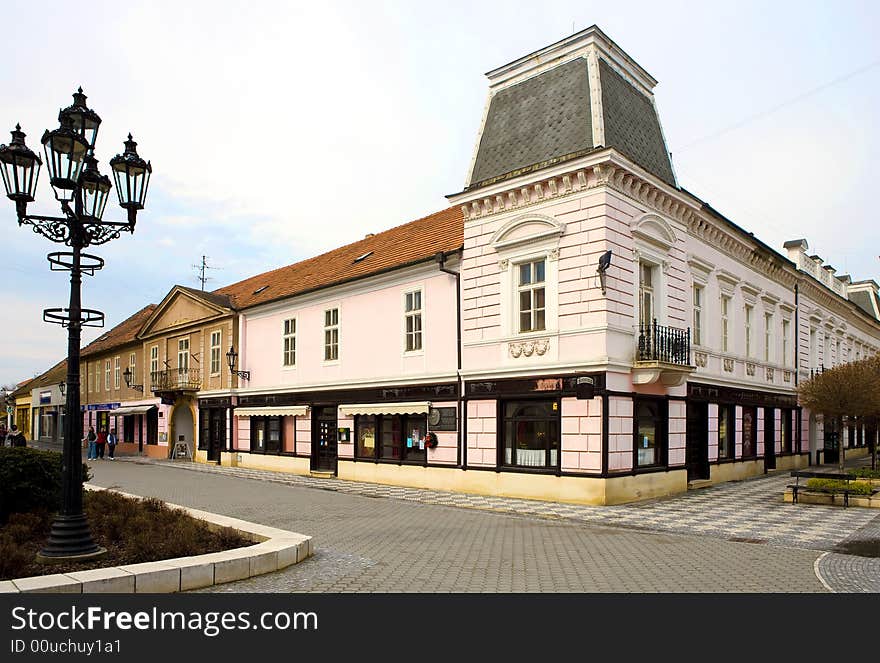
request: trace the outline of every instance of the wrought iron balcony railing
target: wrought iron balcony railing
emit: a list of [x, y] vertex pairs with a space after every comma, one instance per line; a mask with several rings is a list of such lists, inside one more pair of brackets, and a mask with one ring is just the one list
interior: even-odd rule
[[201, 386], [200, 370], [197, 368], [192, 368], [186, 369], [183, 368], [179, 369], [172, 369], [161, 371], [150, 372], [151, 383], [150, 388], [152, 392], [177, 391], [188, 391], [199, 390]]
[[660, 362], [685, 366], [690, 366], [690, 329], [681, 329], [658, 325], [656, 319], [650, 324], [640, 324], [639, 329], [637, 355], [637, 361], [644, 362]]

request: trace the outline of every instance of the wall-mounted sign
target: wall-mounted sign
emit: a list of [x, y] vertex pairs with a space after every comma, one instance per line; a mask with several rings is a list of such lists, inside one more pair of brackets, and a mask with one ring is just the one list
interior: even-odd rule
[[338, 428], [337, 435], [337, 442], [350, 442], [350, 428]]
[[45, 392], [40, 392], [39, 397], [39, 402], [41, 405], [45, 404], [49, 404], [51, 401], [51, 391], [43, 391]]
[[104, 411], [113, 410], [119, 408], [121, 404], [117, 402], [118, 403], [92, 404], [81, 406], [81, 411]]
[[431, 408], [428, 417], [428, 425], [431, 430], [436, 431], [457, 431], [457, 408], [451, 407]]

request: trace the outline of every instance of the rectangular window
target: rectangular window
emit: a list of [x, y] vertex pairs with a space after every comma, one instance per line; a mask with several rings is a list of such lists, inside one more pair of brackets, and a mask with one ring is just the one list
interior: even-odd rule
[[504, 438], [502, 464], [506, 466], [540, 469], [552, 469], [557, 467], [559, 462], [560, 433], [559, 426], [559, 402], [555, 400], [523, 400], [503, 403], [503, 432]]
[[325, 348], [324, 357], [325, 361], [333, 361], [338, 360], [339, 330], [339, 312], [338, 308], [325, 310]]
[[427, 418], [423, 415], [358, 415], [355, 420], [355, 432], [356, 454], [358, 458], [387, 460], [391, 461], [422, 462], [426, 459], [425, 436], [427, 432]]
[[744, 331], [745, 335], [745, 353], [746, 357], [751, 357], [753, 346], [752, 329], [753, 307], [749, 305], [744, 305], [744, 321], [745, 327]]
[[772, 348], [773, 342], [772, 335], [773, 317], [772, 313], [765, 312], [764, 319], [765, 317], [764, 360], [766, 362], [770, 362], [772, 355]]
[[283, 366], [295, 366], [296, 362], [296, 318], [284, 320], [283, 325]]
[[136, 353], [132, 352], [129, 358], [129, 367], [131, 384], [137, 384], [136, 365]]
[[183, 374], [189, 370], [189, 338], [183, 338], [178, 340], [178, 347], [177, 366], [179, 373]]
[[782, 410], [781, 415], [781, 429], [780, 433], [781, 441], [781, 453], [792, 453], [792, 410]]
[[782, 361], [785, 366], [789, 365], [789, 343], [790, 322], [784, 319], [782, 322]]
[[[93, 380], [92, 377], [87, 374], [86, 379], [87, 393], [91, 393], [92, 391]], [[86, 362], [85, 366], [87, 371], [89, 371], [90, 367]]]
[[654, 276], [654, 269], [652, 265], [640, 261], [639, 266], [639, 294], [640, 316], [640, 324], [644, 327], [651, 325], [656, 315], [655, 309]]
[[221, 353], [222, 335], [220, 330], [211, 332], [210, 343], [210, 373], [213, 375], [218, 375], [221, 370]]
[[105, 362], [105, 372], [104, 389], [109, 392], [110, 388], [111, 363], [111, 362], [108, 358]]
[[519, 301], [519, 332], [526, 332], [545, 330], [545, 260], [535, 261], [519, 265], [518, 295]]
[[152, 374], [158, 373], [159, 368], [159, 362], [158, 353], [159, 349], [158, 345], [153, 345], [150, 350], [150, 370]]
[[405, 346], [407, 352], [422, 350], [422, 315], [421, 290], [405, 293]]
[[729, 320], [728, 316], [730, 297], [722, 295], [720, 300], [721, 326], [721, 350], [725, 352], [729, 351]]
[[814, 369], [818, 367], [818, 351], [817, 332], [815, 328], [811, 328], [810, 333], [810, 368]]
[[718, 405], [718, 456], [719, 460], [730, 459], [734, 457], [735, 443], [734, 406], [730, 405]]
[[838, 365], [842, 363], [841, 342], [838, 338], [835, 345], [835, 358], [834, 365]]
[[665, 400], [640, 398], [634, 402], [634, 468], [665, 465], [667, 456], [667, 440], [666, 429], [667, 409]]
[[251, 417], [251, 451], [261, 453], [281, 454], [283, 447], [283, 430], [282, 417]]
[[120, 379], [121, 375], [120, 366], [120, 357], [116, 356], [114, 359], [114, 388], [119, 390], [120, 386]]
[[695, 345], [702, 345], [702, 304], [703, 288], [699, 286], [695, 285], [693, 289], [693, 305], [694, 309], [693, 328], [693, 341]]
[[742, 407], [742, 454], [744, 458], [749, 458], [756, 457], [757, 451], [757, 428], [756, 409], [752, 407]]

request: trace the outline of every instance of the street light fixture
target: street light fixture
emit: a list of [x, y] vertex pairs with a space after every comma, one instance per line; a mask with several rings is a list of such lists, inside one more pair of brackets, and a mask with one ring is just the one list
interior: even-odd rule
[[66, 397], [65, 396], [66, 386], [66, 382], [62, 381], [58, 383], [58, 387], [62, 398]]
[[127, 387], [140, 392], [143, 392], [144, 386], [141, 384], [132, 384], [133, 374], [130, 367], [127, 367], [123, 373], [124, 380]]
[[231, 374], [236, 375], [240, 378], [246, 380], [250, 380], [250, 371], [235, 370], [235, 365], [237, 361], [238, 354], [232, 345], [226, 355], [227, 361]]
[[99, 172], [94, 150], [101, 119], [87, 104], [81, 88], [73, 95], [75, 103], [59, 112], [59, 128], [43, 133], [42, 142], [51, 184], [64, 216], [59, 217], [28, 215], [27, 204], [34, 201], [42, 159], [25, 145], [25, 135], [17, 124], [10, 145], [0, 145], [0, 170], [7, 197], [15, 202], [19, 225], [31, 225], [33, 230], [54, 242], [67, 245], [72, 251], [51, 253], [48, 257], [52, 269], [70, 271], [69, 308], [44, 309], [44, 321], [60, 324], [68, 329], [67, 382], [59, 385], [66, 403], [62, 469], [62, 505], [53, 522], [48, 542], [38, 555], [42, 560], [86, 559], [103, 555], [106, 551], [94, 543], [82, 507], [82, 466], [80, 440], [82, 432], [79, 362], [82, 326], [103, 327], [104, 315], [99, 311], [81, 307], [81, 283], [83, 274], [92, 275], [103, 267], [103, 258], [82, 252], [84, 248], [103, 244], [119, 237], [123, 231], [134, 233], [137, 211], [143, 208], [152, 167], [137, 155], [136, 144], [129, 134], [124, 153], [111, 159], [120, 204], [129, 214], [126, 222], [103, 221], [103, 215], [111, 185], [110, 179]]

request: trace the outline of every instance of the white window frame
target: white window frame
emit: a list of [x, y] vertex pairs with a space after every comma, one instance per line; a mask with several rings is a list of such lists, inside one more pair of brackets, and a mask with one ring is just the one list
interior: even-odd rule
[[[516, 318], [516, 334], [544, 333], [547, 329], [547, 290], [546, 286], [547, 274], [547, 260], [544, 256], [538, 259], [516, 262], [515, 267], [516, 272], [514, 276], [516, 284], [515, 302]], [[528, 310], [530, 325], [528, 329], [522, 329], [522, 318], [524, 311], [522, 307], [521, 298], [523, 293], [529, 293], [530, 308]], [[522, 283], [522, 269], [528, 265], [530, 279], [528, 283]], [[540, 308], [536, 306], [536, 294], [539, 290], [543, 294], [544, 306]], [[537, 326], [538, 311], [543, 311], [543, 323], [542, 327]], [[541, 281], [536, 280], [539, 264], [544, 273]]]
[[[209, 368], [211, 376], [219, 376], [222, 370], [222, 358], [221, 354], [222, 350], [222, 329], [217, 329], [210, 332], [210, 351]], [[217, 339], [217, 344], [214, 343], [215, 335]], [[216, 360], [216, 371], [215, 368], [215, 358]]]
[[[323, 343], [322, 343], [324, 363], [327, 364], [338, 363], [340, 354], [340, 342], [341, 312], [339, 306], [334, 306], [329, 308], [325, 308], [323, 312]], [[328, 349], [333, 347], [335, 345], [335, 356], [328, 357]], [[327, 322], [327, 314], [331, 313], [331, 321], [329, 325]], [[332, 321], [332, 313], [336, 311], [336, 320]], [[327, 337], [328, 331], [331, 335], [331, 339], [328, 343]], [[334, 342], [332, 334], [335, 330], [336, 333]]]
[[131, 373], [131, 384], [137, 384], [136, 369], [136, 353], [131, 351], [129, 359], [129, 369]]
[[110, 379], [111, 373], [111, 361], [109, 358], [105, 360], [104, 390], [109, 392], [111, 383]]
[[744, 331], [745, 355], [748, 359], [753, 357], [754, 344], [753, 333], [753, 321], [754, 305], [748, 303], [743, 304], [744, 320]]
[[[297, 319], [295, 316], [290, 318], [285, 318], [282, 322], [282, 366], [285, 368], [294, 368], [296, 365], [296, 345]], [[292, 353], [292, 361], [288, 361], [288, 355]]]
[[[424, 289], [421, 287], [406, 290], [403, 294], [403, 345], [404, 353], [408, 355], [420, 354], [424, 352]], [[417, 309], [413, 303], [413, 308], [408, 309], [408, 300], [411, 296], [413, 302], [418, 295], [419, 305]], [[418, 320], [418, 330], [415, 329], [415, 321]], [[409, 324], [412, 319], [413, 325], [411, 331]], [[414, 340], [410, 348], [410, 338]]]
[[789, 319], [783, 317], [782, 322], [782, 350], [783, 354], [782, 359], [782, 363], [787, 367], [790, 363], [789, 355], [790, 349], [790, 340], [789, 338], [791, 323]]
[[177, 365], [178, 372], [184, 370], [188, 373], [189, 368], [190, 350], [190, 340], [188, 336], [184, 337], [178, 338]]
[[693, 307], [694, 311], [693, 322], [693, 344], [703, 346], [703, 306], [705, 291], [705, 286], [699, 283], [693, 283]]
[[730, 326], [730, 306], [732, 302], [732, 298], [729, 294], [722, 292], [720, 296], [719, 308], [720, 313], [719, 317], [720, 321], [720, 348], [722, 352], [730, 352], [730, 338], [729, 334]]
[[773, 320], [774, 314], [770, 311], [764, 311], [764, 323], [765, 327], [764, 334], [764, 361], [768, 363], [772, 361], [774, 356], [773, 349]]
[[121, 356], [114, 356], [114, 389], [120, 389], [121, 381], [120, 379], [121, 375]]
[[150, 369], [151, 375], [159, 371], [159, 345], [153, 345], [150, 349]]

